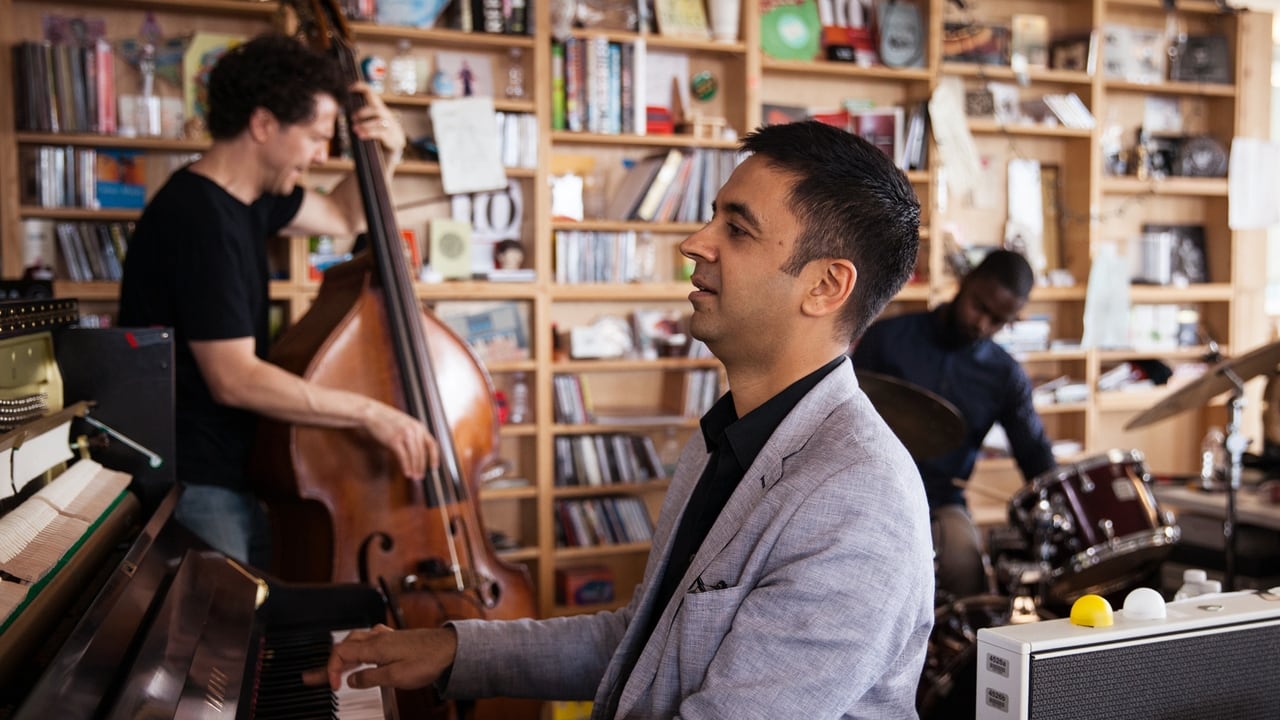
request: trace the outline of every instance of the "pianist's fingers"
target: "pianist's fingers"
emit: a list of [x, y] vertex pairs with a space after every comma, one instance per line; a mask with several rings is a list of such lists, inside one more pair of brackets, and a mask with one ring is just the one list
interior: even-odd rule
[[381, 626], [373, 631], [354, 633], [334, 648], [326, 669], [330, 686], [337, 690], [341, 685], [343, 674], [362, 665], [370, 664], [375, 667], [360, 669], [350, 673], [346, 681], [353, 689], [380, 686], [408, 689], [425, 687], [436, 680], [453, 662], [456, 651], [456, 635], [451, 628], [416, 629], [396, 631]]

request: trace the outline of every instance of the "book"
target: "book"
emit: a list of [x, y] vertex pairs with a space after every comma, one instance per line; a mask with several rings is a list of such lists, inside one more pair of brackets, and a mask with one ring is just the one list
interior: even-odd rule
[[850, 130], [875, 145], [891, 158], [898, 167], [905, 169], [904, 154], [904, 109], [898, 106], [859, 111], [850, 114]]
[[670, 37], [700, 40], [709, 40], [709, 28], [704, 3], [700, 0], [654, 0], [654, 10], [658, 28], [660, 34]]
[[675, 181], [684, 157], [683, 153], [678, 149], [672, 148], [667, 153], [662, 164], [648, 188], [641, 202], [634, 213], [636, 219], [648, 221], [653, 221], [665, 195]]
[[96, 152], [96, 178], [95, 191], [99, 207], [117, 209], [143, 209], [146, 197], [145, 157], [141, 151], [116, 148], [98, 148]]
[[436, 305], [435, 314], [469, 344], [481, 362], [502, 362], [528, 359], [530, 355], [527, 303], [515, 301], [444, 301]]
[[22, 221], [22, 250], [21, 257], [23, 269], [40, 268], [53, 268], [57, 261], [57, 236], [54, 222], [48, 219], [36, 218], [27, 218]]
[[605, 219], [616, 220], [628, 220], [632, 218], [667, 157], [667, 153], [659, 153], [636, 160], [624, 176], [618, 188], [613, 192], [605, 213]]

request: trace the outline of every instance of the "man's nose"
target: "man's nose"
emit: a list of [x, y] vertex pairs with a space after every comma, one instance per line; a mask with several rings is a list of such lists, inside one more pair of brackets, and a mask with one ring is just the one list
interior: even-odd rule
[[679, 250], [682, 255], [691, 259], [705, 259], [710, 260], [714, 251], [709, 241], [709, 230], [713, 224], [709, 223], [685, 238], [679, 245]]

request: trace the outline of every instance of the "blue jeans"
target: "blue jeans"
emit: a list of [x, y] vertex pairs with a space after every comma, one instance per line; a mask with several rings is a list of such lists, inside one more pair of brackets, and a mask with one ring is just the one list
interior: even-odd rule
[[266, 515], [260, 503], [251, 493], [241, 493], [222, 487], [206, 485], [185, 485], [175, 511], [175, 517], [186, 527], [215, 549], [237, 560], [259, 568], [266, 568], [270, 562], [269, 543], [269, 532]]

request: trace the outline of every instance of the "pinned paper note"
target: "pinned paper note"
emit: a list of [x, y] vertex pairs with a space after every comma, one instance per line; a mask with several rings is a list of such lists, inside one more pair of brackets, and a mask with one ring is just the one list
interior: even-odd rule
[[500, 141], [492, 98], [483, 97], [433, 101], [430, 111], [436, 143], [438, 147], [443, 189], [447, 195], [500, 190], [507, 188], [507, 179], [501, 162]]

